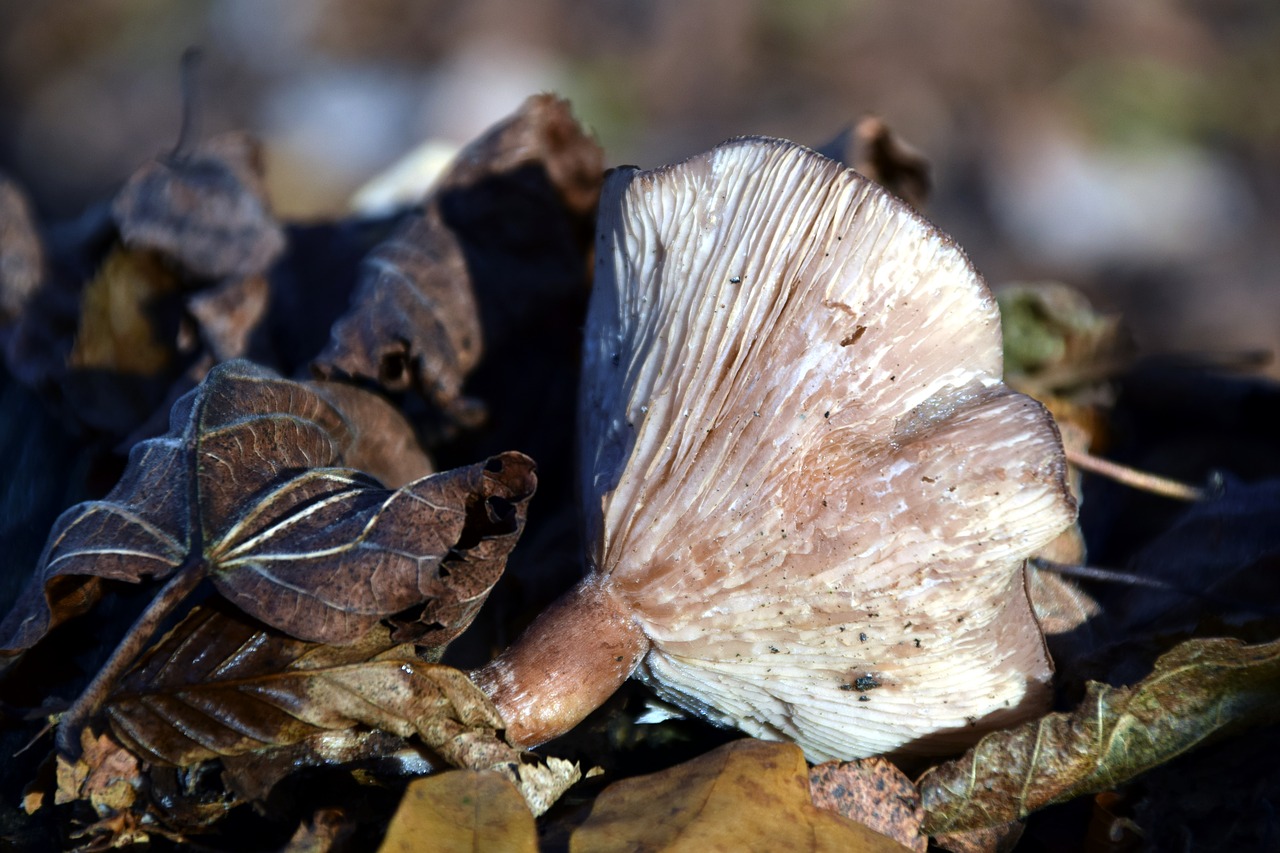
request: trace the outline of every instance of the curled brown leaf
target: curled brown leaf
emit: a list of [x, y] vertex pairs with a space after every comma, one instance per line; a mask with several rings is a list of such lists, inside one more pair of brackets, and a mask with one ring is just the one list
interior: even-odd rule
[[446, 642], [464, 628], [503, 569], [505, 556], [519, 536], [535, 482], [532, 460], [514, 453], [389, 490], [371, 476], [343, 466], [349, 451], [380, 457], [376, 442], [361, 441], [359, 425], [310, 387], [280, 378], [263, 369], [238, 360], [217, 367], [202, 385], [175, 404], [168, 435], [136, 445], [121, 481], [105, 499], [72, 507], [54, 525], [36, 574], [0, 627], [0, 649], [10, 658], [39, 641], [52, 626], [89, 608], [97, 598], [100, 579], [131, 581], [167, 577], [182, 565], [204, 564], [218, 590], [254, 615], [286, 631], [314, 641], [351, 642], [384, 617], [397, 619], [403, 639], [429, 644]]
[[565, 292], [585, 291], [587, 245], [603, 167], [600, 149], [572, 117], [566, 102], [550, 96], [536, 96], [461, 152], [427, 200], [424, 212], [411, 218], [366, 258], [349, 312], [334, 325], [330, 342], [314, 364], [323, 376], [344, 375], [371, 380], [392, 391], [416, 390], [460, 422], [473, 422], [479, 411], [461, 396], [462, 382], [478, 363], [485, 347], [510, 335], [540, 301], [563, 299]]
[[154, 160], [136, 170], [113, 201], [112, 213], [125, 245], [155, 250], [171, 258], [196, 277], [211, 279], [251, 276], [265, 271], [284, 248], [284, 230], [271, 214], [266, 198], [259, 144], [244, 133], [229, 133], [210, 140], [189, 154]]

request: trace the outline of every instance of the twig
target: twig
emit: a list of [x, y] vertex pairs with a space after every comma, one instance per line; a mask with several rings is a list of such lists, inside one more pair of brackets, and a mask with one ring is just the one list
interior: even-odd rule
[[1178, 593], [1192, 597], [1199, 597], [1202, 593], [1176, 586], [1164, 581], [1133, 573], [1091, 566], [1061, 563], [1034, 556], [1030, 561], [1036, 568], [1048, 571], [1067, 577], [1147, 588]]
[[1146, 588], [1175, 594], [1209, 603], [1227, 610], [1243, 613], [1256, 613], [1272, 615], [1280, 613], [1280, 609], [1258, 602], [1252, 602], [1224, 596], [1205, 590], [1187, 587], [1139, 574], [1092, 566], [1061, 563], [1033, 556], [1029, 561], [1036, 568], [1072, 578]]
[[1066, 455], [1068, 462], [1082, 469], [1108, 478], [1127, 486], [1171, 499], [1187, 501], [1201, 501], [1207, 496], [1205, 490], [1157, 475], [1142, 471], [1092, 455], [1084, 451], [1067, 448]]

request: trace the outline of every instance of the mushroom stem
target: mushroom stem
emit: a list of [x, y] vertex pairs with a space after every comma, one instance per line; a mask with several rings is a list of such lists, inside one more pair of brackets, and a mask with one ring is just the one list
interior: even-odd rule
[[533, 747], [567, 732], [614, 693], [629, 676], [649, 649], [650, 642], [634, 619], [608, 593], [598, 578], [592, 575], [542, 613], [511, 647], [490, 663], [470, 676], [491, 697], [505, 722], [507, 739], [517, 747]]

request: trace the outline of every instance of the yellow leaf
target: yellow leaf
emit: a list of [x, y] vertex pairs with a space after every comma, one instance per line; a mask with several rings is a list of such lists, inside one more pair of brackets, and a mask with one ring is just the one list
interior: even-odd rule
[[454, 851], [504, 851], [537, 853], [537, 837], [535, 821], [520, 793], [512, 783], [496, 772], [459, 770], [419, 779], [409, 785], [380, 848], [380, 853], [407, 853], [411, 851], [432, 851], [436, 853], [450, 853]]
[[609, 787], [597, 800], [587, 821], [571, 835], [571, 853], [602, 853], [606, 851], [692, 851], [702, 853], [717, 851], [845, 851], [849, 853], [901, 853], [910, 849], [862, 825], [814, 806], [810, 798], [808, 772], [801, 750], [793, 745], [747, 739], [736, 741], [679, 766], [654, 774], [622, 781]]
[[173, 345], [160, 330], [156, 314], [159, 302], [177, 288], [176, 276], [153, 254], [117, 248], [107, 258], [95, 277], [87, 283], [83, 293], [79, 326], [73, 348], [68, 360], [72, 367], [109, 370], [131, 375], [153, 376], [168, 368], [174, 356]]

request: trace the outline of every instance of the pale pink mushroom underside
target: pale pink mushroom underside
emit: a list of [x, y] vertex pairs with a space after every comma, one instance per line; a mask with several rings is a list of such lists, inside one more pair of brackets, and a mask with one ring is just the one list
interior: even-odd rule
[[608, 177], [601, 204], [596, 276], [587, 325], [580, 414], [581, 474], [591, 564], [604, 591], [624, 607], [653, 641], [637, 672], [666, 700], [759, 737], [795, 741], [814, 761], [886, 753], [933, 753], [972, 742], [980, 732], [1044, 710], [1051, 667], [1024, 589], [1023, 560], [1073, 521], [1075, 508], [1063, 482], [1065, 463], [1056, 427], [1041, 405], [1002, 384], [1001, 336], [996, 302], [966, 257], [948, 237], [871, 181], [807, 149], [777, 139], [734, 140], [680, 164], [655, 171], [617, 170]]

